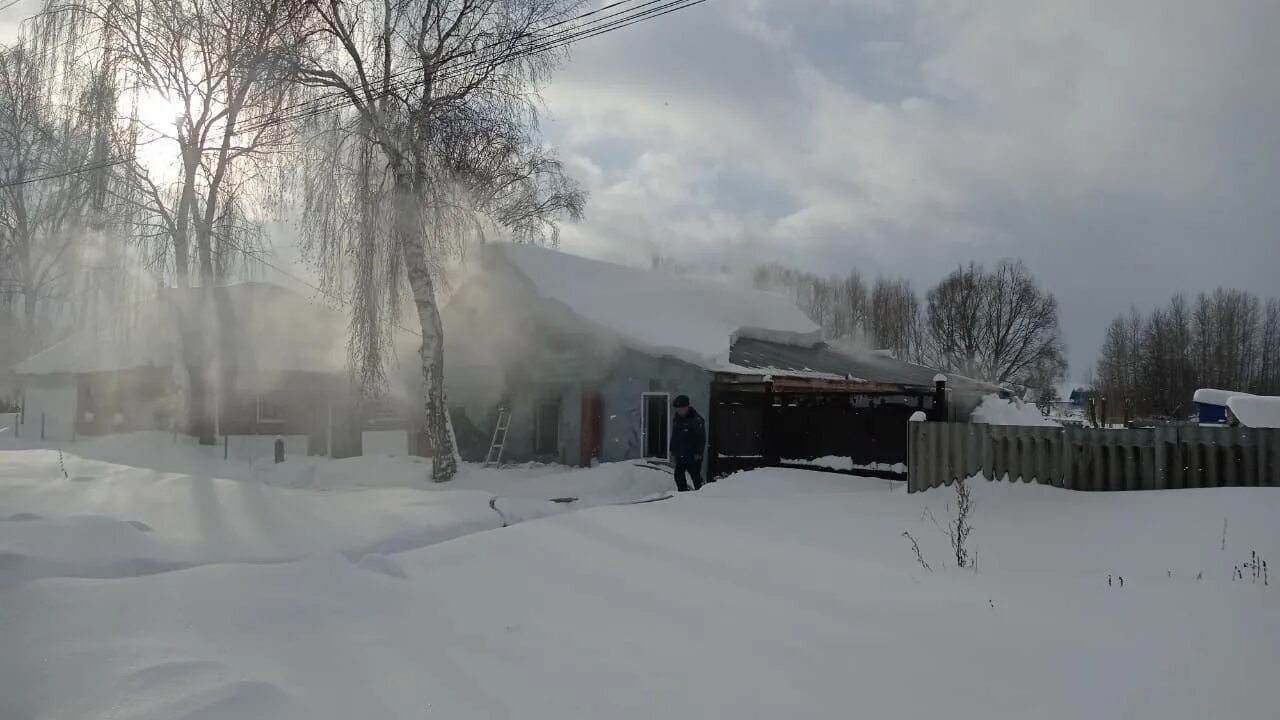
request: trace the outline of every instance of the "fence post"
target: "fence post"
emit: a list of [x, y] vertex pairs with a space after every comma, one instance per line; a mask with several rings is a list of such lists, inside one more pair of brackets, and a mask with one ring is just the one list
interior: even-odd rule
[[920, 479], [925, 471], [923, 456], [920, 450], [920, 434], [925, 416], [922, 411], [916, 411], [908, 420], [908, 449], [907, 458], [908, 492], [913, 493], [922, 490]]
[[[1264, 486], [1275, 484], [1268, 472], [1268, 440], [1271, 433], [1266, 430], [1256, 433], [1257, 475], [1257, 485]], [[1280, 474], [1280, 468], [1276, 468], [1276, 474]]]
[[934, 420], [941, 422], [948, 422], [950, 418], [947, 395], [947, 377], [940, 373], [935, 375], [933, 379], [935, 387], [933, 397]]
[[224, 434], [224, 460], [228, 460], [229, 442], [229, 435]]
[[45, 441], [45, 420], [46, 416], [44, 412], [41, 415], [41, 432], [40, 437], [41, 441]]
[[1165, 439], [1171, 428], [1163, 426], [1156, 428], [1153, 439], [1152, 454], [1151, 483], [1142, 489], [1168, 489], [1167, 466], [1167, 452], [1168, 444]]

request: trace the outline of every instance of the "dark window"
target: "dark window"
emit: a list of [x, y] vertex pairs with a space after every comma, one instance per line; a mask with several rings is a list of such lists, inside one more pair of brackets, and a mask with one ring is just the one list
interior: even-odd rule
[[539, 402], [536, 408], [535, 427], [535, 454], [542, 455], [555, 455], [559, 453], [559, 435], [560, 403], [558, 399]]
[[262, 423], [280, 423], [284, 421], [286, 402], [286, 396], [282, 391], [274, 390], [259, 394], [257, 401], [257, 422]]

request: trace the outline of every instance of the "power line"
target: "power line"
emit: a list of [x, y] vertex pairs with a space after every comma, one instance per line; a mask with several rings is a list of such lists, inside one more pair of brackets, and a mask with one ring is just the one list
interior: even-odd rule
[[12, 0], [7, 3], [0, 6], [0, 11], [3, 11], [16, 5], [24, 0]]
[[[547, 30], [574, 22], [636, 0], [622, 0], [548, 26], [525, 37], [503, 55], [493, 58], [479, 58], [463, 62], [434, 77], [432, 81], [446, 81], [459, 78], [470, 72], [494, 64], [551, 51], [578, 41], [591, 38], [647, 20], [700, 4], [707, 0], [650, 0], [544, 36]], [[304, 119], [328, 112], [348, 103], [344, 91], [337, 90], [318, 97], [299, 102], [276, 111], [276, 119], [291, 121]], [[417, 77], [391, 84], [373, 97], [377, 99], [418, 84]], [[250, 119], [240, 132], [250, 132], [273, 124], [270, 117], [261, 122], [256, 117]], [[393, 73], [379, 80], [385, 82], [417, 73], [420, 69], [410, 68]], [[480, 55], [508, 44], [499, 42], [490, 44], [479, 50], [466, 53], [464, 57]], [[283, 116], [277, 114], [309, 105], [313, 106], [304, 112]]]
[[[42, 181], [61, 178], [107, 168], [130, 162], [136, 158], [136, 153], [126, 156], [119, 156], [113, 159], [93, 164], [76, 167], [65, 171], [0, 183], [0, 189], [19, 186]], [[135, 144], [137, 146], [144, 146], [163, 138], [159, 137]]]
[[[615, 12], [540, 38], [530, 36], [517, 49], [513, 48], [497, 58], [481, 59], [465, 62], [432, 79], [438, 81], [456, 79], [479, 68], [551, 51], [579, 41], [596, 37], [703, 3], [708, 0], [648, 0], [640, 5]], [[284, 110], [296, 109], [308, 105], [313, 107], [292, 115], [269, 117], [259, 122], [253, 117], [248, 125], [238, 129], [237, 133], [247, 133], [288, 122], [306, 119], [334, 110], [349, 103], [343, 91], [337, 91], [328, 95], [287, 106]], [[0, 189], [102, 169], [136, 160], [136, 153], [101, 163], [74, 168], [67, 171], [2, 183]], [[549, 26], [541, 31], [579, 20], [619, 6], [633, 0], [620, 0]], [[417, 78], [393, 84], [373, 97], [383, 97], [396, 90], [411, 87], [418, 82]], [[415, 73], [413, 69], [391, 74], [387, 79]], [[495, 43], [480, 49], [481, 53], [505, 43]]]

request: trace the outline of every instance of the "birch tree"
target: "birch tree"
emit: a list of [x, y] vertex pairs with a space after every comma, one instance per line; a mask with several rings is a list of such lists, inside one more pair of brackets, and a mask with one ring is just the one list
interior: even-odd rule
[[556, 218], [579, 215], [585, 197], [562, 173], [560, 164], [542, 147], [536, 135], [536, 92], [560, 58], [554, 52], [533, 52], [549, 30], [565, 22], [579, 2], [565, 0], [317, 0], [297, 30], [303, 49], [296, 66], [299, 81], [314, 91], [317, 121], [310, 155], [304, 219], [306, 246], [319, 264], [332, 270], [351, 265], [352, 354], [367, 385], [381, 378], [386, 346], [398, 317], [401, 288], [406, 285], [417, 317], [423, 393], [423, 432], [431, 447], [433, 480], [446, 481], [456, 473], [458, 459], [446, 403], [443, 372], [443, 334], [438, 297], [444, 261], [490, 224], [502, 227], [518, 242], [555, 241]]

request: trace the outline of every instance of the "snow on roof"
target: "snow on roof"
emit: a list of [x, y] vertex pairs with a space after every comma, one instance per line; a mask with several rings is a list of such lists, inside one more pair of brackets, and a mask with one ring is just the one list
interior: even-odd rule
[[109, 328], [89, 329], [78, 331], [59, 342], [14, 366], [14, 372], [19, 375], [36, 375], [62, 373], [87, 373], [151, 367], [169, 367], [173, 362], [174, 345], [170, 334], [158, 320], [157, 308], [153, 302], [137, 308], [136, 314], [127, 319], [116, 322]]
[[1235, 394], [1226, 401], [1227, 407], [1242, 425], [1253, 428], [1280, 428], [1280, 396], [1258, 396], [1243, 394]]
[[[740, 337], [734, 343], [729, 359], [732, 366], [724, 369], [739, 372], [765, 372], [792, 377], [818, 377], [904, 385], [932, 389], [939, 374], [933, 369], [874, 353], [822, 344], [811, 347], [799, 347]], [[1000, 391], [998, 386], [952, 374], [947, 381], [952, 390], [967, 393], [990, 393]]]
[[490, 257], [502, 257], [528, 280], [539, 296], [560, 303], [585, 320], [615, 332], [625, 343], [643, 351], [666, 354], [713, 369], [727, 362], [730, 347], [737, 336], [760, 338], [810, 347], [821, 341], [821, 330], [783, 295], [743, 287], [712, 279], [696, 279], [598, 261], [537, 246], [497, 243], [487, 246]]
[[[346, 367], [346, 325], [343, 316], [294, 292], [269, 283], [251, 282], [219, 287], [215, 291], [226, 295], [229, 333], [225, 333], [233, 345], [238, 368], [246, 370], [281, 371], [340, 372]], [[141, 304], [130, 315], [106, 328], [80, 331], [15, 366], [18, 375], [100, 372], [151, 367], [168, 367], [181, 362], [181, 327], [189, 330], [214, 348], [220, 335], [211, 302], [200, 315], [197, 294], [201, 289], [167, 289], [158, 298]]]
[[1230, 397], [1249, 394], [1244, 392], [1207, 388], [1202, 388], [1196, 390], [1193, 396], [1193, 402], [1219, 406], [1226, 406]]

